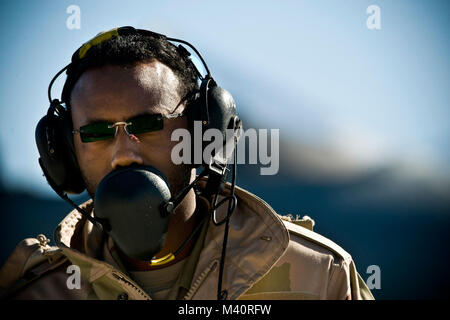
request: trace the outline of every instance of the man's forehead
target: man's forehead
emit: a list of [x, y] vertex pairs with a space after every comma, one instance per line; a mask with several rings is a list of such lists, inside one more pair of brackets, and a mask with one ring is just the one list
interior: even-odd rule
[[157, 113], [168, 114], [176, 107], [180, 100], [178, 93], [178, 79], [170, 68], [157, 61], [146, 62], [128, 66], [104, 66], [86, 71], [75, 84], [71, 98], [72, 113], [74, 117], [84, 118], [83, 121], [107, 120], [116, 121], [123, 120], [132, 116], [145, 113]]

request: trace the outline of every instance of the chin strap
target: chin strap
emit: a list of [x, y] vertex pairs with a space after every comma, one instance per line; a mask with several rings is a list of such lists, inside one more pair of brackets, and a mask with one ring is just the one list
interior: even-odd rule
[[93, 217], [85, 210], [80, 207], [71, 200], [66, 193], [62, 192], [57, 192], [57, 193], [61, 198], [67, 202], [90, 221], [93, 225], [97, 227], [102, 231], [110, 232], [111, 228], [111, 227], [107, 220], [95, 217]]
[[42, 158], [39, 158], [39, 164], [44, 173], [45, 178], [46, 177], [47, 181], [52, 188], [57, 194], [60, 197], [74, 208], [81, 214], [87, 218], [93, 225], [97, 227], [101, 230], [110, 231], [111, 228], [107, 220], [97, 218], [92, 216], [85, 210], [81, 208], [71, 200], [65, 192], [59, 188], [55, 182], [51, 178], [42, 162]]

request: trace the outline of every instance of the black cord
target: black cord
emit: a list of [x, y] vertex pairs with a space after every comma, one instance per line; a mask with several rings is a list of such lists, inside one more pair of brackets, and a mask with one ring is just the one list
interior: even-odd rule
[[58, 72], [52, 79], [49, 84], [48, 91], [48, 97], [50, 104], [53, 101], [51, 97], [51, 91], [53, 84], [58, 77], [65, 71], [68, 69], [71, 64], [72, 63], [70, 63]]
[[102, 230], [106, 230], [109, 228], [102, 222], [101, 222], [93, 217], [86, 211], [81, 208], [76, 204], [68, 197], [66, 193], [61, 192], [57, 192], [57, 193], [61, 198], [67, 202], [90, 221], [94, 226], [98, 227]]
[[206, 77], [210, 77], [210, 72], [208, 67], [205, 61], [199, 52], [193, 45], [186, 41], [179, 39], [174, 38], [166, 37], [167, 40], [185, 44], [189, 46], [197, 55], [200, 59], [205, 68], [205, 69], [207, 73]]
[[[236, 176], [237, 158], [237, 147], [236, 149], [237, 142], [235, 137], [234, 161], [233, 168], [233, 172], [231, 186], [231, 195], [220, 202], [217, 207], [221, 205], [226, 202], [224, 200], [230, 199], [226, 217], [223, 221], [221, 221], [218, 225], [225, 223], [224, 237], [223, 241], [221, 257], [219, 271], [219, 276], [217, 296], [217, 300], [226, 300], [227, 296], [227, 290], [222, 291], [223, 272], [224, 268], [226, 252], [227, 243], [229, 231], [229, 223], [231, 216], [235, 209], [237, 203], [237, 199], [234, 193], [235, 191]], [[218, 199], [216, 194], [215, 201]], [[214, 214], [213, 216], [213, 223], [214, 221]]]
[[194, 237], [204, 224], [207, 219], [207, 217], [205, 217], [195, 228], [188, 237], [183, 243], [173, 254], [175, 257], [183, 250], [193, 237]]
[[181, 190], [179, 194], [169, 200], [162, 205], [162, 214], [165, 215], [172, 213], [179, 204], [185, 197], [192, 187], [194, 187], [197, 182], [203, 177], [207, 174], [207, 170], [203, 170], [196, 178], [194, 181]]

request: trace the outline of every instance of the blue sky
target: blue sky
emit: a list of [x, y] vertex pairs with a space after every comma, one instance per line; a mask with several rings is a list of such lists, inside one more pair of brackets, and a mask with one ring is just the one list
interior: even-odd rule
[[[132, 25], [188, 40], [201, 51], [217, 81], [235, 96], [241, 114], [260, 126], [280, 129], [280, 136], [302, 145], [334, 150], [341, 160], [357, 168], [367, 168], [397, 161], [410, 165], [413, 171], [448, 179], [450, 154], [449, 141], [449, 55], [450, 51], [449, 28], [450, 3], [446, 1], [405, 0], [391, 1], [378, 0], [255, 1], [22, 1], [0, 3], [1, 37], [3, 41], [0, 63], [0, 128], [0, 169], [5, 182], [13, 188], [24, 188], [50, 195], [51, 191], [41, 173], [37, 161], [38, 155], [34, 140], [35, 126], [48, 108], [47, 87], [53, 75], [68, 63], [73, 52], [83, 43], [101, 31], [124, 25]], [[366, 26], [366, 8], [373, 3], [381, 8], [381, 30], [368, 30]], [[74, 4], [81, 8], [81, 30], [70, 30], [66, 27], [67, 7]], [[62, 79], [54, 87], [54, 95], [59, 96]]]

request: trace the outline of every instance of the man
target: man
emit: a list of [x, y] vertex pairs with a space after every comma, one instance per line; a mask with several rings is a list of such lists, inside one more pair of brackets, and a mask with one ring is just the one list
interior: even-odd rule
[[[196, 167], [185, 164], [175, 165], [171, 159], [171, 153], [176, 143], [170, 139], [175, 129], [191, 129], [190, 99], [198, 90], [196, 69], [182, 49], [154, 35], [129, 28], [98, 35], [76, 52], [80, 61], [70, 66], [62, 97], [70, 114], [71, 143], [83, 184], [92, 199], [73, 211], [59, 224], [54, 235], [55, 246], [50, 246], [47, 238], [41, 234], [35, 239], [26, 239], [19, 244], [0, 271], [0, 285], [4, 298], [19, 299], [320, 299], [374, 299], [358, 274], [351, 256], [334, 243], [312, 231], [312, 219], [293, 220], [276, 214], [267, 203], [246, 191], [228, 183], [221, 192], [220, 199], [237, 199], [227, 209], [215, 207], [214, 193], [207, 192], [213, 171], [208, 178], [196, 178]], [[168, 224], [161, 234], [161, 245], [146, 259], [141, 258], [142, 250], [135, 254], [128, 248], [146, 246], [141, 243], [125, 242], [134, 237], [140, 226], [133, 227], [134, 200], [126, 201], [118, 197], [102, 200], [110, 194], [108, 187], [121, 188], [122, 182], [109, 184], [111, 177], [130, 169], [149, 168], [153, 175], [164, 177], [172, 195], [183, 194], [173, 211], [169, 210]], [[160, 128], [139, 133], [134, 126], [137, 120], [159, 115]], [[226, 216], [234, 205], [234, 212], [226, 223], [217, 223], [215, 216]], [[118, 211], [120, 223], [113, 224], [116, 218], [108, 214], [124, 203], [126, 207]], [[48, 177], [49, 166], [42, 165], [49, 182], [59, 194], [54, 181]], [[102, 212], [110, 219], [112, 226], [104, 223]], [[131, 193], [144, 189], [131, 184]], [[126, 234], [113, 233], [125, 225]], [[102, 211], [102, 201], [113, 205]], [[151, 224], [145, 235], [154, 233]], [[98, 127], [104, 128], [104, 137]], [[186, 189], [191, 184], [196, 188]], [[79, 270], [81, 277], [75, 278]]]

